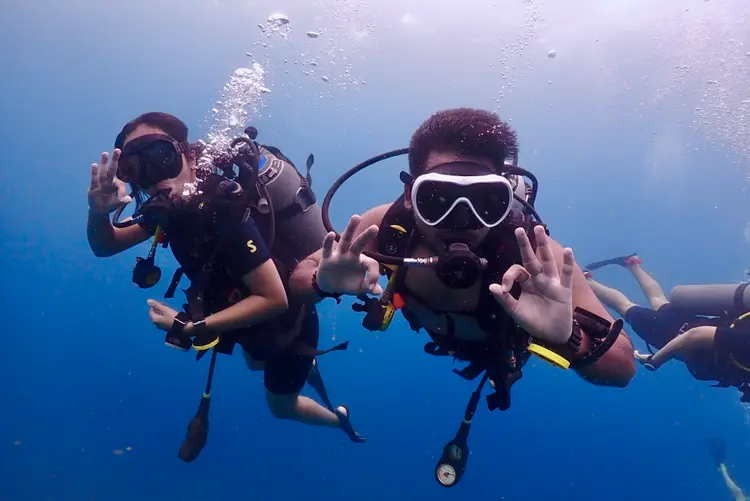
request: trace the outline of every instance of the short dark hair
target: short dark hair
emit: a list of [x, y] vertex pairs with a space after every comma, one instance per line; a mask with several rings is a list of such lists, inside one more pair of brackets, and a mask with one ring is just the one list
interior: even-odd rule
[[167, 135], [179, 143], [187, 143], [188, 139], [188, 128], [186, 124], [176, 117], [170, 114], [161, 112], [148, 112], [139, 116], [125, 124], [115, 140], [115, 148], [122, 149], [126, 139], [135, 129], [141, 125], [147, 125], [162, 130]]
[[437, 112], [420, 125], [411, 138], [409, 150], [409, 170], [413, 177], [423, 173], [430, 151], [454, 151], [458, 153], [489, 158], [497, 169], [501, 169], [506, 159], [511, 159], [517, 154], [518, 148], [516, 132], [496, 114], [485, 110], [466, 108], [456, 108]]

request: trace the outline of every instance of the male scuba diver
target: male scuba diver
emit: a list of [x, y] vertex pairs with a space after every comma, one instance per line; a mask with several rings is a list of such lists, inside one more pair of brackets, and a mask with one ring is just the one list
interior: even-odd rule
[[714, 462], [721, 473], [724, 481], [732, 496], [735, 501], [747, 501], [742, 490], [731, 477], [727, 471], [726, 462], [726, 447], [723, 441], [717, 438], [708, 439], [708, 448]]
[[[326, 351], [318, 351], [319, 325], [315, 307], [287, 299], [286, 282], [295, 263], [317, 248], [325, 230], [309, 183], [313, 157], [308, 158], [308, 178], [302, 177], [291, 162], [276, 148], [255, 143], [256, 129], [245, 129], [248, 136], [235, 139], [230, 150], [209, 157], [201, 156], [203, 145], [188, 143], [188, 126], [171, 114], [148, 112], [127, 123], [118, 135], [112, 155], [103, 152], [100, 164], [92, 164], [87, 237], [92, 250], [97, 257], [112, 256], [152, 237], [152, 244], [147, 258], [138, 258], [132, 280], [143, 289], [154, 286], [162, 274], [153, 261], [158, 245], [170, 246], [179, 266], [165, 297], [172, 297], [184, 273], [190, 282], [182, 312], [154, 299], [148, 300], [150, 318], [159, 329], [166, 331], [166, 345], [185, 351], [196, 349], [198, 359], [213, 347], [206, 390], [179, 455], [185, 462], [196, 459], [207, 439], [211, 382], [217, 353], [232, 354], [235, 343], [240, 345], [250, 370], [263, 370], [267, 404], [273, 416], [309, 424], [343, 429], [353, 442], [366, 440], [353, 429], [345, 406], [331, 406], [314, 359], [319, 354], [346, 348], [346, 342]], [[318, 392], [328, 408], [299, 394], [306, 381]], [[124, 206], [135, 198], [138, 208], [131, 219], [119, 221]], [[131, 196], [126, 195], [125, 181], [132, 186]]]
[[[571, 248], [564, 249], [549, 236], [533, 206], [538, 190], [534, 175], [518, 167], [516, 133], [493, 112], [461, 108], [437, 112], [423, 123], [412, 136], [409, 148], [387, 152], [355, 166], [335, 183], [323, 202], [323, 217], [329, 231], [328, 206], [335, 191], [352, 175], [378, 161], [408, 153], [409, 172], [401, 172], [404, 194], [393, 203], [374, 207], [361, 216], [353, 215], [340, 237], [333, 230], [326, 236], [321, 249], [298, 265], [290, 280], [291, 296], [308, 303], [351, 294], [361, 300], [353, 308], [366, 314], [363, 325], [371, 331], [386, 330], [396, 309], [401, 311], [413, 330], [425, 329], [432, 340], [424, 346], [427, 354], [453, 357], [469, 364], [457, 373], [468, 380], [484, 375], [469, 402], [457, 437], [446, 446], [435, 470], [435, 479], [445, 487], [455, 486], [462, 477], [468, 457], [467, 436], [485, 381], [491, 380], [497, 392], [486, 399], [490, 410], [510, 408], [510, 388], [521, 376], [521, 369], [532, 353], [562, 368], [572, 368], [591, 383], [625, 388], [635, 371], [630, 341], [596, 298], [576, 265]], [[390, 277], [385, 292], [377, 282], [380, 272]], [[527, 187], [524, 177], [531, 179], [532, 185]]]
[[[649, 370], [654, 371], [670, 360], [676, 359], [684, 363], [695, 379], [702, 381], [717, 381], [716, 387], [735, 387], [742, 392], [741, 402], [750, 402], [750, 326], [747, 322], [750, 317], [750, 293], [746, 292], [748, 284], [710, 285], [684, 285], [675, 287], [668, 298], [657, 281], [641, 267], [642, 260], [635, 254], [588, 264], [585, 274], [593, 291], [604, 304], [615, 310], [645, 342], [650, 353], [634, 352], [635, 358]], [[634, 276], [649, 302], [649, 308], [638, 306], [618, 290], [606, 286], [592, 279], [592, 271], [608, 265], [617, 265], [626, 269]]]

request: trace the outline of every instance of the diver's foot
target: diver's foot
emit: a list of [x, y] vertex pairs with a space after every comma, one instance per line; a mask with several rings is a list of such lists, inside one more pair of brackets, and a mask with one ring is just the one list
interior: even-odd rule
[[653, 361], [653, 355], [640, 353], [638, 350], [634, 350], [634, 356], [635, 360], [642, 364], [645, 368], [651, 371], [654, 371], [658, 369], [658, 367]]
[[643, 261], [638, 258], [637, 253], [633, 253], [633, 254], [625, 256], [620, 256], [613, 258], [605, 260], [594, 262], [587, 265], [583, 268], [587, 271], [593, 271], [602, 267], [612, 265], [618, 265], [624, 267], [633, 266], [631, 265], [639, 264]]
[[651, 356], [650, 354], [645, 354], [641, 353], [637, 350], [634, 350], [634, 357], [637, 361], [642, 362], [644, 362], [648, 360]]
[[343, 405], [336, 408], [334, 412], [339, 419], [341, 429], [345, 432], [351, 441], [357, 443], [364, 443], [367, 439], [355, 431], [349, 419], [349, 412], [347, 408]]
[[628, 256], [625, 260], [625, 264], [623, 265], [627, 268], [628, 268], [639, 265], [643, 263], [643, 260], [636, 255], [637, 254], [632, 254], [634, 255]]

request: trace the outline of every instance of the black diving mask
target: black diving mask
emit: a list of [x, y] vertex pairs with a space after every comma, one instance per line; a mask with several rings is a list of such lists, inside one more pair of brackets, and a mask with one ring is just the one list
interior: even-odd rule
[[118, 164], [117, 177], [123, 181], [145, 190], [166, 179], [172, 179], [179, 175], [183, 167], [182, 156], [182, 147], [170, 137], [160, 134], [149, 134], [133, 139], [124, 146]]

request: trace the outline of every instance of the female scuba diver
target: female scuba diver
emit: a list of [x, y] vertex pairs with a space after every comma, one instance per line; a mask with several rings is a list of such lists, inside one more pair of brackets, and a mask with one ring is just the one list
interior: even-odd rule
[[[241, 139], [244, 150], [218, 169], [240, 168], [239, 182], [197, 166], [201, 145], [188, 143], [188, 128], [174, 116], [157, 112], [143, 114], [125, 125], [116, 139], [112, 155], [103, 152], [100, 164], [92, 164], [89, 194], [88, 238], [91, 249], [98, 258], [117, 254], [153, 236], [150, 256], [138, 260], [132, 280], [144, 289], [155, 284], [161, 275], [152, 258], [158, 244], [169, 245], [180, 267], [165, 297], [172, 296], [183, 272], [191, 280], [183, 313], [153, 299], [147, 300], [151, 320], [159, 329], [167, 331], [166, 344], [183, 350], [196, 349], [200, 355], [213, 348], [207, 388], [197, 417], [192, 421], [180, 457], [192, 462], [206, 443], [208, 399], [216, 352], [231, 354], [235, 343], [240, 344], [250, 370], [263, 370], [267, 404], [274, 417], [320, 426], [342, 428], [353, 442], [365, 441], [351, 426], [345, 406], [331, 407], [315, 364], [319, 333], [315, 307], [288, 300], [284, 284], [295, 262], [292, 254], [303, 252], [299, 260], [319, 245], [316, 241], [308, 250], [293, 232], [316, 235], [326, 234], [313, 200], [304, 210], [282, 210], [281, 197], [288, 206], [298, 193], [310, 189], [291, 162], [272, 147], [259, 147], [253, 140]], [[271, 218], [273, 244], [265, 240], [250, 208], [270, 208], [276, 219]], [[316, 388], [329, 408], [299, 394], [306, 381]], [[123, 207], [135, 197], [139, 206], [132, 220], [117, 222]], [[260, 181], [275, 183], [273, 197]], [[126, 194], [125, 181], [133, 188], [132, 198]], [[115, 211], [114, 223], [108, 218]], [[346, 349], [343, 344], [332, 349]], [[288, 249], [297, 245], [296, 253]]]
[[[641, 266], [642, 260], [635, 254], [591, 263], [586, 266], [585, 276], [596, 295], [603, 303], [617, 311], [647, 345], [648, 353], [634, 352], [635, 359], [650, 371], [655, 371], [674, 358], [684, 363], [693, 377], [700, 381], [716, 381], [715, 387], [736, 387], [741, 393], [740, 402], [750, 402], [750, 295], [748, 283], [736, 284], [680, 285], [673, 288], [668, 298], [658, 282]], [[606, 286], [592, 278], [592, 271], [609, 265], [615, 265], [627, 269], [637, 280], [649, 303], [649, 307], [642, 307], [634, 303], [620, 291]]]
[[[564, 369], [571, 367], [591, 383], [624, 388], [635, 373], [631, 342], [621, 330], [622, 320], [614, 323], [587, 283], [574, 260], [573, 252], [549, 238], [533, 206], [538, 185], [532, 174], [517, 167], [516, 133], [492, 112], [463, 108], [438, 111], [420, 126], [412, 136], [409, 148], [385, 153], [355, 166], [334, 184], [323, 203], [323, 213], [329, 232], [320, 250], [298, 265], [290, 280], [291, 296], [310, 303], [329, 297], [355, 295], [363, 302], [353, 308], [366, 314], [363, 324], [368, 330], [384, 330], [398, 308], [415, 331], [424, 328], [432, 340], [424, 347], [427, 354], [454, 357], [470, 364], [457, 373], [470, 380], [484, 374], [469, 403], [457, 436], [446, 446], [434, 473], [440, 485], [448, 487], [458, 484], [469, 456], [466, 440], [484, 382], [491, 380], [497, 392], [487, 398], [490, 410], [510, 408], [510, 386], [521, 377], [521, 369], [532, 353]], [[408, 153], [410, 171], [400, 173], [405, 192], [396, 202], [373, 208], [361, 216], [353, 215], [339, 239], [328, 222], [327, 209], [334, 192], [353, 174], [381, 160]], [[381, 272], [390, 277], [385, 291], [377, 284]], [[523, 176], [532, 179], [532, 189], [527, 189]]]

